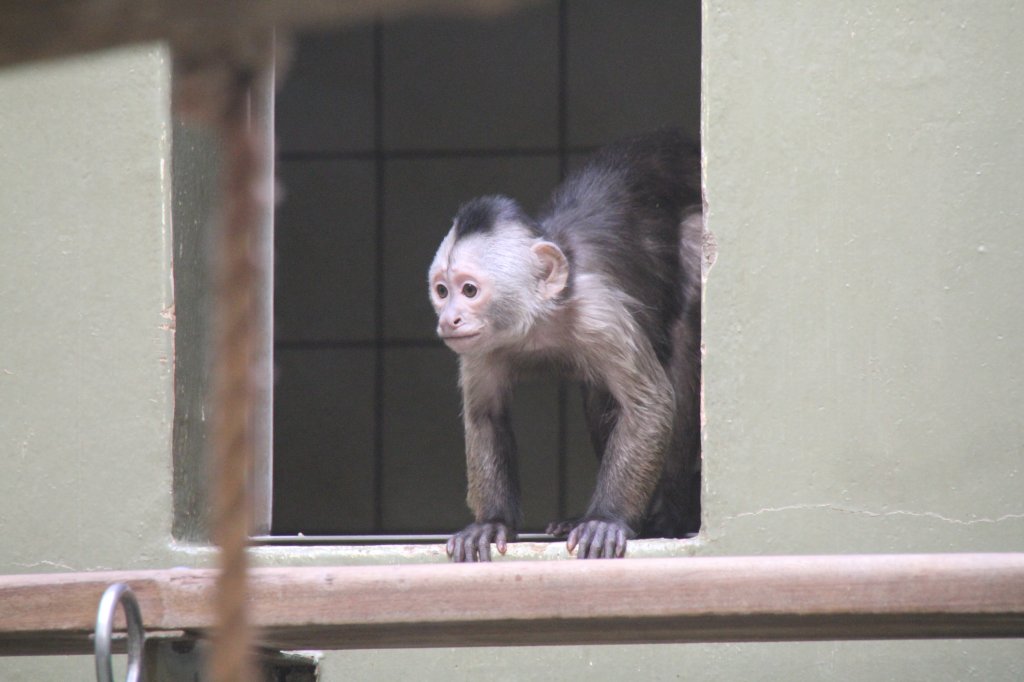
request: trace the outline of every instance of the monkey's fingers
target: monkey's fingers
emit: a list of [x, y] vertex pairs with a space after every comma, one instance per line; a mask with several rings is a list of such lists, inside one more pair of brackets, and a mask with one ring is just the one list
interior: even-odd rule
[[507, 553], [507, 529], [502, 525], [500, 525], [497, 530], [495, 541], [496, 546], [499, 552], [503, 555]]
[[480, 548], [480, 539], [477, 533], [471, 533], [464, 536], [461, 543], [462, 547], [462, 559], [456, 559], [465, 562], [477, 562], [481, 561]]
[[589, 555], [589, 548], [595, 533], [596, 528], [601, 523], [596, 521], [589, 521], [581, 524], [580, 528], [578, 556], [585, 558]]
[[606, 530], [602, 554], [606, 558], [620, 558], [624, 556], [625, 552], [627, 539], [625, 533], [621, 527], [609, 525]]
[[545, 531], [547, 534], [558, 538], [565, 537], [579, 524], [578, 520], [572, 519], [574, 520], [556, 521], [552, 522], [547, 525]]
[[600, 522], [590, 521], [584, 523], [579, 526], [580, 532], [578, 536], [578, 545], [577, 558], [581, 559], [592, 558], [597, 558], [591, 551], [591, 544], [594, 539], [595, 533], [600, 526]]
[[614, 555], [615, 557], [620, 558], [624, 557], [626, 548], [627, 539], [626, 534], [623, 529], [619, 528], [616, 532], [616, 541]]
[[627, 540], [632, 534], [626, 526], [618, 522], [594, 519], [582, 522], [570, 531], [567, 541], [567, 547], [570, 554], [577, 548], [577, 558], [584, 559], [607, 558], [619, 558], [624, 556], [626, 548]]
[[568, 553], [572, 554], [573, 550], [577, 547], [581, 530], [581, 526], [577, 526], [569, 532], [566, 543]]
[[448, 544], [451, 548], [449, 555], [455, 562], [463, 562], [467, 560], [465, 556], [463, 535], [460, 533], [451, 537]]
[[589, 525], [586, 537], [586, 548], [585, 553], [582, 546], [578, 558], [602, 558], [602, 550], [607, 532], [606, 524], [602, 523]]
[[606, 529], [603, 546], [601, 547], [602, 555], [606, 558], [614, 558], [619, 556], [617, 542], [620, 531], [612, 526]]
[[446, 550], [450, 558], [456, 562], [467, 562], [492, 561], [490, 544], [495, 543], [500, 553], [505, 554], [507, 550], [507, 544], [510, 538], [515, 539], [515, 530], [499, 522], [490, 522], [486, 523], [473, 523], [455, 534], [447, 541]]

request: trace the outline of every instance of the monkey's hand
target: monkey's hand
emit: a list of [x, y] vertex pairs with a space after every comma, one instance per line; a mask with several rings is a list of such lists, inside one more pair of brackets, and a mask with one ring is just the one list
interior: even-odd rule
[[577, 518], [560, 521], [554, 521], [548, 524], [545, 530], [546, 534], [551, 535], [557, 538], [566, 538], [571, 530], [577, 526], [581, 520]]
[[462, 530], [454, 534], [447, 542], [446, 550], [449, 557], [456, 562], [470, 562], [491, 561], [491, 542], [495, 543], [499, 552], [504, 555], [507, 550], [507, 542], [515, 540], [516, 534], [514, 530], [500, 522], [484, 522], [471, 524]]
[[[568, 533], [567, 542], [567, 549], [570, 554], [578, 547], [577, 558], [582, 559], [607, 558], [619, 558], [624, 556], [627, 543], [627, 539], [635, 538], [636, 534], [628, 525], [620, 521], [594, 518], [580, 519]], [[553, 526], [557, 530], [565, 524], [549, 524], [549, 531]]]

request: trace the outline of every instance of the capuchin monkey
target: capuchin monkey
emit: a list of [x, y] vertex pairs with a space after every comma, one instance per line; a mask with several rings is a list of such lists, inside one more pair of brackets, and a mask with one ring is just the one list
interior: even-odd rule
[[623, 557], [628, 539], [639, 537], [682, 537], [699, 529], [700, 461], [699, 409], [702, 203], [698, 146], [673, 130], [627, 139], [604, 148], [556, 189], [547, 209], [534, 220], [511, 198], [485, 195], [461, 206], [429, 269], [430, 298], [438, 317], [437, 334], [459, 357], [468, 477], [467, 501], [476, 521], [449, 538], [446, 552], [455, 561], [490, 561], [492, 542], [503, 555], [520, 524], [520, 493], [509, 405], [513, 383], [523, 371], [549, 367], [582, 384], [587, 425], [600, 462], [596, 488], [586, 512], [578, 519], [553, 521], [547, 528], [549, 534], [567, 538], [567, 547], [580, 558]]

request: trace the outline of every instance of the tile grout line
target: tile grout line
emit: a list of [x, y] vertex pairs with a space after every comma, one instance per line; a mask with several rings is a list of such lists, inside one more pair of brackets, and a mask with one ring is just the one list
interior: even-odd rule
[[[568, 20], [568, 7], [567, 0], [559, 0], [558, 7], [557, 67], [558, 71], [558, 123], [557, 139], [559, 166], [559, 181], [564, 180], [567, 172], [568, 158], [568, 122], [567, 99], [568, 75], [567, 52]], [[567, 518], [568, 494], [568, 445], [567, 382], [562, 379], [558, 381], [557, 402], [558, 408], [557, 423], [557, 519], [562, 520]]]
[[373, 492], [374, 510], [373, 526], [375, 534], [382, 532], [384, 520], [384, 452], [383, 441], [384, 429], [383, 420], [385, 369], [384, 365], [385, 349], [383, 342], [385, 330], [384, 318], [385, 314], [384, 290], [385, 282], [385, 242], [384, 233], [385, 211], [385, 183], [386, 179], [385, 158], [383, 151], [383, 25], [378, 18], [373, 27], [374, 138], [375, 190], [376, 209], [375, 224], [375, 324], [374, 353], [375, 359], [374, 382], [374, 450]]

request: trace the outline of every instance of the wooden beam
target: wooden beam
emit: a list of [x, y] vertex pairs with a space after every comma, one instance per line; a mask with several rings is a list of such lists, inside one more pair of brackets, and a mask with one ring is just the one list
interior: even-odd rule
[[469, 15], [490, 15], [507, 11], [532, 0], [344, 0], [198, 0], [50, 0], [46, 2], [26, 2], [22, 0], [0, 0], [0, 66], [36, 59], [46, 59], [138, 42], [165, 40], [188, 53], [207, 51], [212, 43], [234, 40], [243, 35], [262, 34], [275, 27], [283, 31], [322, 28], [371, 21], [377, 17], [395, 17], [429, 12]]
[[[995, 637], [1024, 637], [1024, 553], [1005, 554], [734, 557], [492, 563], [480, 565], [422, 565], [274, 568], [253, 569], [251, 576], [252, 620], [264, 645], [275, 648], [339, 649], [352, 648], [666, 642], [695, 642]], [[180, 636], [182, 630], [200, 635], [212, 625], [213, 570], [176, 569], [148, 571], [0, 576], [0, 655], [87, 652], [99, 597], [110, 583], [129, 582], [139, 600], [147, 632], [154, 636]]]

